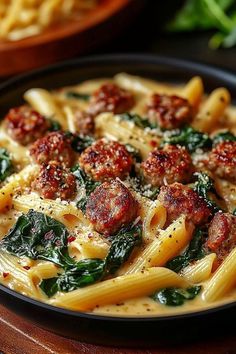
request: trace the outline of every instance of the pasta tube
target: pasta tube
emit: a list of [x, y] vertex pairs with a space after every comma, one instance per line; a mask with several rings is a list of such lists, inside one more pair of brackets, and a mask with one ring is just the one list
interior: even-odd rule
[[223, 88], [218, 88], [213, 91], [207, 99], [203, 106], [196, 117], [194, 119], [192, 123], [193, 127], [198, 130], [205, 132], [210, 132], [222, 116], [225, 110], [230, 102], [230, 94], [227, 89]]
[[188, 280], [193, 283], [198, 283], [208, 280], [211, 275], [214, 262], [216, 259], [216, 254], [212, 253], [197, 261], [192, 265], [190, 265], [185, 268], [181, 271], [181, 275], [185, 277]]
[[0, 190], [0, 211], [3, 211], [11, 207], [13, 195], [16, 191], [18, 189], [22, 190], [25, 187], [29, 186], [32, 180], [36, 174], [38, 169], [39, 168], [35, 165], [30, 165], [26, 167], [25, 167], [22, 171], [9, 177], [9, 180], [7, 184], [3, 186]]
[[112, 279], [106, 280], [97, 284], [93, 285], [64, 294], [59, 295], [54, 299], [50, 303], [56, 306], [64, 307], [75, 310], [91, 310], [96, 306], [110, 304], [114, 304], [118, 302], [137, 297], [146, 296], [150, 295], [157, 290], [162, 288], [175, 286], [178, 287], [183, 287], [188, 286], [188, 282], [183, 278], [172, 271], [168, 269], [159, 267], [161, 268], [152, 268], [144, 272], [136, 273], [138, 274], [125, 275]]
[[166, 262], [174, 257], [179, 254], [182, 249], [188, 244], [192, 235], [193, 228], [187, 225], [185, 221], [185, 216], [181, 216], [181, 217], [172, 223], [166, 230], [162, 230], [156, 239], [146, 247], [126, 270], [126, 274], [136, 273], [148, 268], [155, 266], [165, 266]]
[[225, 295], [235, 286], [236, 282], [236, 248], [234, 248], [219, 267], [214, 274], [207, 284], [202, 295], [203, 299], [208, 302], [211, 302], [217, 300]]
[[34, 88], [25, 92], [24, 97], [25, 100], [36, 110], [43, 115], [44, 115], [49, 118], [53, 118], [61, 124], [62, 128], [66, 130], [68, 128], [66, 120], [62, 112], [55, 102], [55, 101], [51, 93], [44, 89], [38, 88]]

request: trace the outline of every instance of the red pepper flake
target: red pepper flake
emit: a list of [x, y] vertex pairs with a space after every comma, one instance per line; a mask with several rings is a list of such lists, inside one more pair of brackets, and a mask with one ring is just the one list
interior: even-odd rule
[[152, 141], [151, 139], [150, 144], [152, 147], [157, 147], [157, 141], [153, 140]]
[[5, 278], [10, 274], [8, 272], [3, 272], [3, 277]]
[[76, 237], [74, 236], [69, 236], [67, 240], [68, 240], [68, 243], [70, 243], [76, 240]]
[[30, 268], [30, 266], [24, 266], [22, 267], [26, 270], [29, 270]]

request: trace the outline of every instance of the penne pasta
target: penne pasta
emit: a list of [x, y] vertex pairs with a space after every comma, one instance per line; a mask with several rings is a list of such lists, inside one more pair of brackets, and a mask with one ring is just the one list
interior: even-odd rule
[[[201, 77], [195, 76], [184, 84], [167, 84], [127, 73], [119, 73], [113, 77], [91, 80], [49, 91], [44, 87], [28, 89], [23, 96], [27, 104], [9, 111], [3, 118], [0, 129], [0, 283], [25, 295], [52, 305], [74, 310], [113, 315], [170, 315], [216, 306], [236, 299], [236, 250], [235, 246], [236, 204], [235, 153], [235, 108], [230, 108], [230, 94], [226, 88], [218, 88], [207, 96]], [[9, 25], [8, 38], [37, 24], [41, 29], [51, 25], [55, 12], [62, 14], [91, 6], [97, 1], [90, 0], [76, 5], [74, 1], [45, 0], [43, 4], [39, 1], [35, 12], [36, 0], [30, 0], [18, 15], [17, 22]], [[6, 9], [0, 5], [0, 30]], [[20, 0], [17, 6], [24, 5], [26, 0]], [[40, 112], [45, 118], [32, 111]]]
[[55, 299], [51, 300], [51, 304], [57, 306], [75, 310], [91, 310], [96, 306], [98, 306], [113, 303], [117, 303], [128, 299], [152, 294], [157, 290], [162, 288], [174, 286], [181, 286], [183, 287], [189, 285], [186, 281], [175, 273], [165, 268], [152, 268], [144, 272], [122, 276], [114, 279], [104, 281], [98, 284], [92, 285], [86, 288], [73, 291], [67, 294], [58, 295]]
[[212, 274], [213, 270], [214, 263], [216, 260], [216, 253], [212, 253], [190, 265], [186, 267], [181, 271], [181, 275], [185, 277], [189, 282], [194, 283], [200, 283], [205, 281], [209, 279]]
[[214, 127], [215, 127], [224, 113], [226, 108], [230, 102], [230, 95], [227, 89], [223, 88], [215, 89], [207, 99], [203, 106], [200, 110], [197, 116], [193, 120], [192, 124], [194, 128], [204, 132], [208, 132]]
[[135, 126], [133, 122], [122, 121], [119, 116], [115, 116], [110, 113], [104, 113], [97, 116], [95, 122], [97, 132], [99, 136], [104, 136], [111, 139], [117, 139], [125, 144], [129, 144], [135, 147], [141, 154], [144, 159], [148, 156], [149, 152], [153, 150], [153, 144], [159, 145], [159, 138], [150, 134], [150, 132], [146, 132], [139, 128]]
[[185, 217], [182, 216], [174, 222], [165, 230], [160, 231], [159, 235], [144, 249], [126, 270], [126, 274], [136, 273], [148, 268], [156, 266], [164, 266], [166, 262], [174, 257], [179, 254], [182, 249], [184, 249], [191, 239], [193, 228], [187, 225], [185, 221]]
[[210, 302], [218, 300], [222, 296], [227, 294], [231, 290], [232, 290], [236, 283], [236, 248], [234, 248], [216, 271], [205, 287], [202, 296], [205, 301]]
[[36, 89], [31, 89], [25, 92], [24, 97], [27, 102], [36, 110], [43, 115], [44, 115], [49, 118], [51, 118], [57, 121], [62, 127], [62, 128], [67, 129], [67, 123], [62, 111], [60, 109], [55, 102], [53, 97], [47, 90], [39, 88], [34, 88]]

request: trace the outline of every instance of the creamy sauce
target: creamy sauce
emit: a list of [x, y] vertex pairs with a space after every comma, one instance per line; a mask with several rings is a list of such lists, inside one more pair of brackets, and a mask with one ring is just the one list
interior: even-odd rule
[[[103, 306], [99, 306], [93, 309], [92, 313], [109, 316], [162, 316], [180, 314], [198, 311], [219, 306], [236, 301], [236, 289], [221, 300], [213, 303], [207, 303], [200, 295], [194, 299], [186, 302], [181, 306], [174, 307], [166, 306], [156, 302], [149, 297], [145, 297], [127, 300], [121, 303]], [[87, 81], [77, 86], [62, 88], [53, 92], [53, 97], [62, 111], [64, 106], [68, 103], [65, 98], [64, 91], [72, 91], [80, 93], [90, 94], [99, 88], [101, 84], [113, 80], [102, 79]], [[12, 140], [2, 128], [0, 130], [0, 137], [1, 141], [0, 146], [5, 146], [12, 154], [20, 169], [29, 162], [29, 155], [26, 148], [20, 146]], [[236, 186], [224, 181], [220, 180], [215, 182], [217, 183], [217, 191], [225, 200], [230, 211], [233, 211], [236, 205]], [[236, 134], [236, 107], [229, 107], [225, 114], [215, 127], [217, 129], [228, 128]], [[14, 224], [19, 214], [18, 212], [11, 210], [0, 216], [0, 239], [5, 235]], [[135, 87], [138, 88], [134, 92], [136, 104], [131, 112], [143, 115], [144, 111], [149, 95], [143, 95], [143, 85]], [[13, 279], [1, 276], [0, 281], [4, 284], [13, 289], [21, 292], [27, 295], [27, 287]], [[87, 249], [84, 248], [87, 254], [83, 255], [78, 245], [70, 245], [70, 253], [80, 259], [80, 251], [83, 257], [94, 251], [89, 248], [89, 243], [86, 238], [82, 241], [87, 244]], [[84, 101], [73, 100], [69, 103], [72, 111], [78, 109], [86, 109], [88, 103]], [[180, 92], [183, 86], [179, 86], [173, 87], [161, 84], [159, 87], [166, 93]], [[101, 257], [104, 257], [107, 251], [106, 246], [101, 245]], [[46, 302], [45, 296], [40, 297], [38, 293], [38, 298]], [[150, 84], [150, 89], [154, 89], [157, 86]], [[31, 294], [32, 297], [37, 297], [35, 294]]]

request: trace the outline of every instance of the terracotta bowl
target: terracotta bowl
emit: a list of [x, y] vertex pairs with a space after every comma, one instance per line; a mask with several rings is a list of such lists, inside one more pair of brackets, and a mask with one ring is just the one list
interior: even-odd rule
[[91, 10], [81, 18], [71, 20], [63, 24], [51, 27], [39, 35], [34, 36], [21, 40], [12, 42], [0, 40], [0, 76], [8, 76], [28, 70], [39, 67], [80, 54], [85, 53], [103, 43], [113, 38], [128, 25], [141, 8], [144, 1], [140, 0], [100, 0], [99, 4], [95, 8]]

